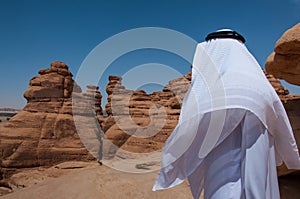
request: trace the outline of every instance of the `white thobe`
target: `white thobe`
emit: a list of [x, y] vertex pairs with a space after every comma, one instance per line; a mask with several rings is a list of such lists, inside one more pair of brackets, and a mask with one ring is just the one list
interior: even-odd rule
[[300, 163], [298, 150], [289, 121], [281, 101], [253, 57], [242, 43], [232, 39], [220, 39], [199, 43], [194, 56], [191, 86], [184, 99], [178, 124], [166, 142], [163, 150], [161, 168], [156, 180], [153, 191], [172, 187], [181, 183], [188, 177], [193, 197], [198, 199], [204, 187], [205, 198], [270, 198], [275, 199], [279, 197], [276, 169], [276, 165], [280, 165], [283, 160], [289, 169], [300, 169]]
[[[227, 114], [238, 114], [243, 118], [239, 124], [227, 138], [218, 146], [212, 150], [206, 158], [204, 164], [204, 196], [208, 199], [229, 199], [252, 198], [275, 199], [279, 199], [279, 193], [276, 170], [274, 144], [274, 139], [267, 131], [267, 130], [258, 118], [252, 112], [241, 110], [228, 110]], [[191, 185], [198, 185], [190, 181]]]

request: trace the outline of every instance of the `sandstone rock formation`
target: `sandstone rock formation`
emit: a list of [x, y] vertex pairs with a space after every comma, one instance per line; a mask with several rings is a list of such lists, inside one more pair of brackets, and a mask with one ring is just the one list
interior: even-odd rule
[[276, 78], [283, 79], [291, 84], [300, 85], [300, 22], [297, 25], [286, 31], [276, 43], [274, 51], [268, 58], [265, 65], [267, 72], [275, 76]]
[[[289, 117], [294, 133], [297, 143], [299, 149], [300, 147], [300, 135], [299, 128], [300, 114], [300, 110], [296, 107], [300, 107], [300, 95], [290, 95], [280, 87], [276, 78], [283, 79], [291, 84], [300, 85], [300, 22], [298, 24], [286, 31], [277, 42], [274, 47], [274, 51], [268, 58], [265, 64], [266, 70], [269, 74], [272, 74], [269, 79], [273, 86], [278, 85], [275, 89], [279, 95], [283, 103]], [[287, 168], [283, 165], [278, 168], [278, 175], [284, 175], [293, 171], [285, 169]], [[273, 74], [275, 78], [271, 77]]]
[[[104, 145], [104, 152], [106, 157], [113, 157], [119, 148], [129, 152], [144, 153], [161, 150], [166, 140], [177, 124], [183, 98], [189, 87], [191, 79], [191, 71], [186, 75], [172, 80], [164, 87], [162, 91], [149, 94], [141, 90], [134, 91], [126, 89], [122, 84], [122, 77], [110, 76], [106, 89], [108, 96], [106, 107], [107, 118], [103, 116], [101, 105], [101, 95], [97, 86], [89, 85], [83, 94], [81, 89], [74, 81], [67, 65], [61, 62], [53, 62], [50, 68], [38, 71], [40, 75], [30, 79], [30, 87], [25, 91], [24, 96], [28, 102], [22, 111], [12, 118], [0, 131], [0, 146], [1, 156], [0, 165], [7, 170], [17, 168], [25, 168], [45, 165], [49, 166], [53, 164], [70, 160], [77, 160], [86, 161], [94, 159], [92, 155], [100, 157], [101, 143], [100, 126], [105, 133], [105, 140], [108, 140], [115, 145]], [[287, 108], [298, 142], [299, 138], [299, 112], [296, 108], [299, 102], [297, 96], [289, 95], [289, 93], [274, 76], [266, 73], [266, 76]], [[81, 121], [76, 125], [76, 120]]]
[[161, 92], [155, 92], [148, 94], [141, 90], [134, 91], [125, 89], [125, 88], [121, 83], [122, 78], [115, 76], [109, 76], [109, 83], [106, 88], [108, 95], [108, 102], [106, 105], [106, 111], [108, 116], [102, 124], [102, 128], [104, 131], [107, 138], [116, 146], [111, 149], [104, 149], [108, 156], [113, 155], [119, 147], [127, 151], [138, 153], [146, 153], [162, 149], [164, 143], [177, 124], [183, 98], [189, 87], [191, 77], [191, 73], [188, 74], [170, 81]]
[[265, 76], [266, 76], [268, 80], [271, 84], [282, 101], [284, 101], [290, 98], [291, 96], [290, 94], [289, 96], [289, 91], [285, 88], [283, 86], [280, 81], [276, 78], [275, 79], [274, 75], [269, 74], [266, 72], [265, 71]]
[[[50, 68], [39, 71], [39, 76], [33, 77], [30, 81], [30, 87], [25, 91], [24, 96], [27, 100], [27, 103], [23, 110], [12, 118], [5, 126], [0, 129], [0, 147], [1, 157], [0, 161], [1, 167], [7, 170], [18, 168], [24, 168], [47, 165], [48, 166], [61, 162], [72, 160], [78, 160], [87, 161], [95, 159], [86, 149], [83, 145], [76, 131], [72, 110], [72, 91], [75, 95], [80, 96], [81, 101], [87, 101], [87, 99], [94, 99], [89, 101], [94, 107], [95, 112], [98, 116], [102, 116], [101, 101], [102, 97], [98, 90], [98, 87], [92, 86], [88, 86], [86, 93], [81, 93], [81, 88], [76, 84], [72, 78], [72, 74], [69, 70], [67, 65], [61, 62], [52, 62]], [[85, 110], [76, 110], [83, 115]]]

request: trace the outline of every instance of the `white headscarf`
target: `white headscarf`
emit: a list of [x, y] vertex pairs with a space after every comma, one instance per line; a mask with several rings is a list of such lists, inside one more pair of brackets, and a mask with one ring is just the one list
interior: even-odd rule
[[[216, 39], [198, 44], [194, 57], [192, 72], [192, 80], [190, 88], [184, 99], [178, 124], [166, 142], [163, 151], [161, 169], [154, 186], [153, 191], [163, 189], [175, 186], [181, 183], [188, 177], [189, 179], [196, 178], [200, 184], [204, 173], [201, 168], [207, 154], [227, 137], [235, 128], [234, 123], [239, 123], [241, 119], [238, 110], [235, 115], [230, 117], [230, 121], [226, 115], [227, 109], [246, 110], [250, 111], [258, 117], [268, 130], [275, 140], [276, 158], [277, 165], [281, 164], [283, 160], [288, 168], [293, 169], [300, 169], [300, 161], [297, 147], [289, 121], [284, 108], [277, 94], [265, 76], [259, 65], [243, 43], [234, 39]], [[203, 116], [207, 113], [211, 113], [211, 121], [203, 121]], [[198, 128], [203, 128], [207, 131], [198, 131]]]

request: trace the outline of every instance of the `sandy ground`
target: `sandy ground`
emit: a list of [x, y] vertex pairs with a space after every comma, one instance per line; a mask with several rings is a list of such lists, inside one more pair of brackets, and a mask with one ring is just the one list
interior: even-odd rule
[[[38, 168], [25, 170], [12, 176], [9, 184], [12, 190], [0, 186], [0, 199], [52, 199], [56, 198], [61, 199], [92, 199], [96, 198], [105, 199], [177, 199], [193, 199], [187, 181], [180, 185], [170, 189], [161, 191], [153, 192], [152, 187], [158, 171], [157, 170], [145, 173], [131, 173], [119, 171], [104, 165], [100, 166], [97, 162], [65, 162], [49, 168]], [[281, 199], [300, 199], [300, 172], [297, 174], [289, 175], [279, 178], [279, 182], [281, 195]]]
[[96, 162], [89, 163], [75, 162], [68, 162], [46, 169], [32, 169], [16, 174], [12, 177], [14, 190], [13, 192], [0, 197], [2, 199], [51, 199], [55, 198], [64, 199], [84, 199], [96, 198], [107, 199], [136, 199], [157, 199], [167, 198], [174, 199], [192, 199], [188, 184], [184, 183], [179, 186], [167, 190], [154, 192], [151, 190], [158, 171], [140, 174], [132, 173], [127, 173], [115, 170], [103, 165], [102, 167]]
[[296, 173], [281, 177], [279, 177], [279, 184], [281, 196], [281, 199], [300, 199], [300, 171], [299, 171]]

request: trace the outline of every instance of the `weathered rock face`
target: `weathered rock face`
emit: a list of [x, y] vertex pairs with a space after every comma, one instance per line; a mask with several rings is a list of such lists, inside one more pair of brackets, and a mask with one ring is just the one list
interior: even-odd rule
[[[136, 91], [128, 90], [121, 84], [121, 77], [113, 76], [109, 76], [109, 83], [106, 88], [108, 95], [108, 102], [106, 105], [106, 110], [108, 117], [102, 124], [102, 128], [105, 132], [107, 138], [111, 140], [113, 144], [127, 151], [139, 153], [146, 153], [162, 149], [164, 143], [177, 124], [183, 98], [189, 87], [191, 77], [191, 73], [188, 74], [170, 81], [168, 85], [164, 87], [163, 91], [159, 92], [153, 92], [152, 94], [148, 94], [141, 90]], [[107, 149], [103, 151], [113, 154], [115, 151]]]
[[291, 84], [300, 85], [300, 23], [299, 23], [293, 27], [285, 32], [280, 39], [276, 43], [274, 51], [268, 58], [265, 65], [267, 72], [275, 76], [276, 78], [283, 79]]
[[295, 107], [300, 107], [300, 100], [299, 102], [300, 95], [290, 95], [287, 90], [284, 89], [276, 78], [284, 79], [286, 81], [293, 84], [300, 85], [300, 23], [299, 23], [293, 27], [285, 32], [277, 42], [275, 45], [274, 52], [268, 58], [265, 65], [267, 73], [266, 75], [271, 83], [275, 89], [280, 98], [283, 103], [288, 115], [296, 137], [298, 146], [300, 149], [299, 129], [300, 111], [296, 111]]
[[[86, 161], [94, 159], [88, 152], [81, 142], [75, 126], [72, 111], [72, 90], [83, 102], [88, 99], [92, 102], [95, 111], [98, 116], [102, 116], [101, 101], [102, 97], [98, 90], [98, 87], [92, 86], [88, 86], [86, 93], [81, 93], [80, 87], [76, 85], [69, 70], [67, 65], [61, 62], [53, 62], [50, 68], [39, 71], [39, 76], [33, 77], [30, 81], [30, 87], [25, 91], [24, 96], [28, 101], [23, 110], [12, 118], [5, 126], [0, 129], [0, 145], [1, 157], [0, 162], [2, 168], [19, 168], [41, 166], [45, 165], [49, 166], [61, 162], [71, 160], [77, 160]], [[84, 115], [84, 109], [80, 111]]]
[[[283, 79], [288, 82], [292, 84], [300, 85], [300, 23], [285, 32], [277, 42], [275, 46], [274, 51], [268, 58], [265, 65], [267, 72], [273, 75], [266, 75], [269, 76], [269, 80], [272, 84], [277, 92], [283, 103], [289, 117], [297, 143], [299, 149], [300, 147], [300, 133], [299, 131], [300, 111], [298, 107], [300, 107], [300, 95], [290, 95], [284, 90], [279, 86], [277, 78]], [[284, 175], [293, 171], [287, 169], [284, 164], [278, 168], [278, 175]], [[270, 76], [274, 75], [274, 77]]]
[[285, 111], [286, 110], [290, 121], [292, 125], [295, 136], [296, 142], [297, 140], [298, 147], [300, 150], [300, 95], [296, 96], [294, 96], [292, 100], [288, 100], [285, 104], [284, 102]]
[[280, 81], [273, 76], [274, 75], [269, 74], [266, 72], [265, 71], [265, 75], [270, 83], [271, 83], [272, 86], [275, 90], [278, 95], [282, 101], [283, 101], [289, 98], [290, 97], [289, 92], [286, 88], [284, 88]]

